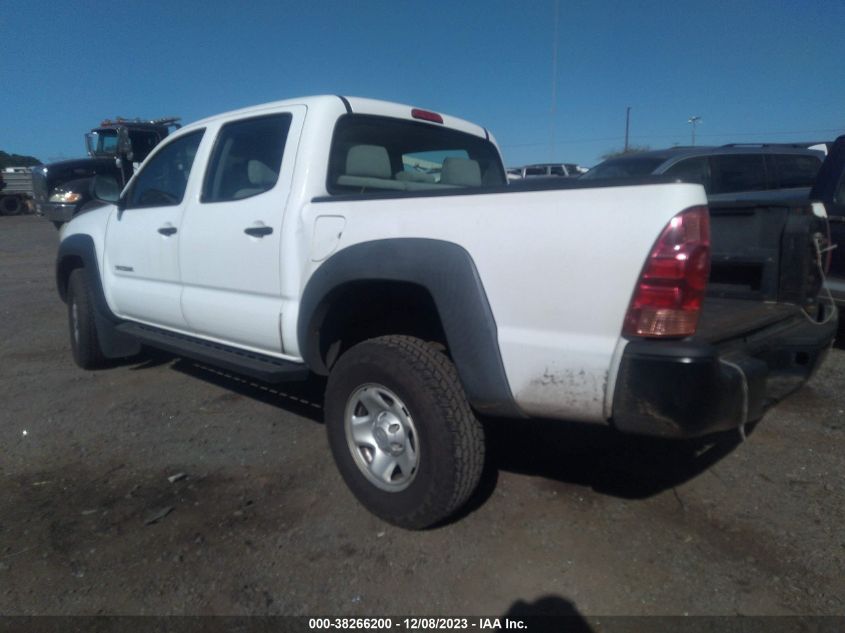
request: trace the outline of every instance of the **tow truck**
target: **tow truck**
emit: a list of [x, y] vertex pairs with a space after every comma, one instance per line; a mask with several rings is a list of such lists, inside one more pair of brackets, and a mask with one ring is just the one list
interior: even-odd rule
[[33, 190], [36, 212], [52, 222], [58, 228], [84, 210], [92, 201], [90, 186], [95, 175], [107, 175], [113, 177], [122, 188], [134, 174], [135, 169], [163, 139], [180, 127], [178, 116], [151, 120], [117, 118], [107, 119], [85, 135], [88, 157], [62, 161], [33, 168]]

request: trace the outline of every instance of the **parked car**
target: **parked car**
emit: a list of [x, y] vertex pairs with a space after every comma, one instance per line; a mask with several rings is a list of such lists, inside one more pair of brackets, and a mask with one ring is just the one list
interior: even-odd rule
[[121, 192], [113, 176], [96, 175], [92, 191], [105, 205], [76, 216], [62, 228], [55, 272], [60, 296], [66, 304], [74, 362], [86, 370], [138, 352], [142, 342], [267, 381], [298, 380], [313, 373], [329, 377], [324, 406], [328, 443], [345, 482], [364, 506], [387, 521], [409, 528], [428, 527], [454, 514], [477, 488], [485, 458], [485, 439], [479, 416], [540, 417], [609, 425], [623, 432], [681, 438], [740, 428], [761, 418], [766, 408], [805, 382], [822, 361], [836, 330], [836, 312], [819, 300], [821, 273], [814, 265], [813, 239], [827, 232], [826, 218], [783, 203], [720, 208], [710, 216], [700, 184], [539, 178], [518, 188], [508, 186], [496, 142], [485, 128], [440, 113], [376, 100], [324, 96], [278, 102], [207, 118], [176, 131], [157, 146]]
[[825, 152], [805, 148], [795, 144], [761, 144], [757, 145], [729, 145], [717, 147], [680, 147], [637, 153], [609, 159], [595, 166], [580, 178], [590, 180], [639, 178], [649, 175], [661, 175], [673, 177], [686, 182], [695, 182], [703, 185], [711, 201], [740, 199], [745, 194], [749, 198], [758, 197], [759, 191], [780, 192], [768, 198], [780, 197], [784, 199], [808, 194], [825, 157]]
[[534, 164], [521, 167], [509, 168], [507, 172], [509, 180], [542, 177], [576, 177], [586, 172], [587, 169], [572, 163], [544, 163], [542, 164]]

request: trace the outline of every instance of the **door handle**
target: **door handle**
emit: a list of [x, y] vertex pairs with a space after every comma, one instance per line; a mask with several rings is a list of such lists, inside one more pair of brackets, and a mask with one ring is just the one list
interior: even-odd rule
[[165, 225], [157, 229], [159, 233], [165, 236], [169, 236], [174, 234], [177, 232], [177, 228], [169, 225]]
[[273, 233], [273, 227], [265, 226], [254, 226], [244, 229], [244, 233], [253, 237], [263, 237]]

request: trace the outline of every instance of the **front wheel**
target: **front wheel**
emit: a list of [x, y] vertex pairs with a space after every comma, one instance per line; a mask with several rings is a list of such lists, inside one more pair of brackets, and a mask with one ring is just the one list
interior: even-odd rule
[[334, 367], [328, 381], [325, 404], [327, 434], [334, 459], [345, 481], [362, 505], [384, 520], [405, 528], [422, 529], [443, 521], [463, 506], [479, 484], [485, 453], [483, 430], [468, 404], [454, 367], [446, 356], [422, 340], [407, 336], [385, 336], [360, 343], [342, 355]]
[[78, 268], [73, 270], [68, 280], [67, 301], [69, 329], [72, 352], [74, 361], [81, 369], [94, 369], [102, 366], [107, 362], [100, 345], [95, 322], [93, 296], [88, 277], [84, 269]]

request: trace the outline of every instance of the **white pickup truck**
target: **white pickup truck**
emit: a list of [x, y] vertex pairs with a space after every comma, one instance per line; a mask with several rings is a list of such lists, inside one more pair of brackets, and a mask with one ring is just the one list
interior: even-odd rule
[[312, 373], [328, 376], [324, 410], [328, 440], [340, 472], [361, 503], [381, 518], [409, 529], [430, 526], [454, 514], [474, 492], [482, 470], [486, 446], [479, 416], [544, 417], [614, 425], [619, 431], [686, 438], [758, 421], [767, 406], [806, 381], [825, 355], [836, 331], [836, 311], [818, 298], [822, 282], [818, 251], [827, 221], [811, 208], [752, 204], [709, 210], [701, 185], [665, 182], [540, 181], [509, 187], [496, 141], [483, 127], [431, 111], [368, 99], [322, 96], [278, 102], [220, 115], [181, 128], [154, 150], [122, 192], [104, 175], [92, 187], [102, 206], [77, 216], [62, 229], [56, 270], [59, 295], [67, 303], [73, 356], [83, 369], [139, 353], [142, 342], [267, 381], [303, 380]]

